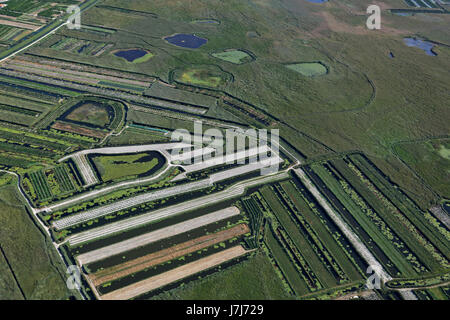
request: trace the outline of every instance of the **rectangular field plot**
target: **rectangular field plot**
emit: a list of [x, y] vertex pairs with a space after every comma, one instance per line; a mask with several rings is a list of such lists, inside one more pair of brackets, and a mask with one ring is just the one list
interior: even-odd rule
[[101, 299], [108, 300], [121, 300], [130, 299], [163, 286], [183, 279], [205, 270], [212, 268], [223, 263], [241, 256], [248, 252], [241, 246], [236, 246], [231, 248], [214, 254], [171, 270], [157, 275], [153, 277], [140, 281], [128, 286], [111, 292], [102, 296]]
[[113, 46], [109, 43], [97, 42], [98, 41], [80, 39], [68, 37], [63, 37], [62, 39], [58, 40], [50, 46], [50, 48], [71, 53], [79, 54], [83, 55], [92, 56], [99, 56], [107, 50]]
[[240, 225], [214, 233], [205, 235], [152, 253], [122, 263], [109, 268], [103, 269], [89, 276], [92, 282], [95, 286], [121, 278], [143, 270], [174, 259], [181, 258], [186, 255], [190, 255], [195, 252], [220, 243], [235, 237], [240, 236], [250, 231], [248, 227], [244, 224], [240, 224]]
[[28, 127], [33, 125], [37, 120], [36, 116], [32, 116], [27, 114], [19, 113], [11, 110], [5, 110], [6, 108], [1, 105], [0, 106], [0, 121], [19, 125]]
[[418, 8], [440, 8], [436, 5], [435, 1], [437, 0], [404, 0], [408, 6]]
[[[319, 208], [310, 205], [311, 198], [307, 198], [292, 181], [285, 181], [274, 185], [263, 187], [260, 191], [263, 198], [276, 220], [272, 220], [271, 235], [266, 234], [266, 243], [277, 252], [281, 260], [279, 264], [284, 265], [285, 275], [292, 288], [297, 295], [303, 295], [363, 279], [363, 270], [365, 265], [350, 245], [331, 222], [321, 220], [326, 218], [325, 214], [318, 215]], [[298, 284], [299, 280], [293, 275], [294, 269], [306, 286], [306, 290], [295, 289]], [[283, 254], [277, 249], [279, 245], [283, 249]], [[292, 266], [287, 266], [287, 256]]]

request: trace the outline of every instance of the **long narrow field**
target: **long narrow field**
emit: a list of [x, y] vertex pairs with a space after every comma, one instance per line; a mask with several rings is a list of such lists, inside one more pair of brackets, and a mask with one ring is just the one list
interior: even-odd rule
[[177, 224], [164, 228], [136, 237], [95, 250], [77, 256], [76, 258], [81, 265], [87, 264], [104, 259], [111, 256], [119, 254], [137, 247], [141, 246], [188, 231], [222, 220], [241, 214], [240, 213], [239, 209], [235, 207], [230, 207], [212, 213]]
[[[408, 276], [415, 274], [415, 270], [411, 264], [407, 262], [406, 257], [410, 256], [411, 263], [415, 263], [420, 273], [422, 264], [417, 261], [417, 257], [413, 256], [411, 252], [407, 249], [405, 244], [399, 239], [397, 235], [392, 232], [391, 228], [387, 226], [365, 202], [350, 190], [347, 185], [345, 190], [324, 166], [313, 166], [313, 170], [325, 183], [329, 189], [333, 191], [336, 196], [356, 221], [375, 242], [395, 266], [401, 275]], [[386, 265], [389, 266], [389, 261]]]
[[231, 248], [187, 264], [169, 271], [136, 283], [101, 296], [101, 300], [127, 300], [138, 296], [163, 286], [190, 276], [192, 275], [221, 264], [227, 261], [234, 259], [247, 253], [247, 251], [241, 246], [236, 246]]
[[155, 265], [163, 263], [170, 260], [178, 258], [230, 239], [251, 232], [246, 224], [240, 224], [232, 228], [199, 237], [192, 240], [181, 243], [172, 247], [155, 252], [106, 269], [101, 270], [89, 276], [93, 284], [97, 286], [103, 283], [109, 282], [119, 278], [127, 276]]
[[[278, 252], [280, 268], [285, 269], [283, 273], [287, 281], [296, 293], [301, 296], [309, 293], [323, 290], [348, 283], [353, 283], [364, 280], [365, 264], [357, 253], [338, 230], [336, 226], [324, 215], [321, 208], [310, 196], [306, 197], [304, 189], [299, 190], [292, 181], [284, 181], [270, 186], [266, 186], [260, 189], [261, 195], [273, 214], [271, 235], [266, 235], [269, 247], [274, 255], [273, 249]], [[293, 276], [293, 267], [306, 285], [304, 289], [297, 288], [299, 280]], [[285, 253], [281, 253], [277, 247], [281, 247]]]

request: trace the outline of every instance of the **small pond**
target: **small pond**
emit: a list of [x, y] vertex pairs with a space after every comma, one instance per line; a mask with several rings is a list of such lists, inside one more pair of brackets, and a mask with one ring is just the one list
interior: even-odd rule
[[202, 46], [207, 43], [208, 40], [197, 36], [193, 34], [177, 34], [172, 36], [166, 37], [163, 39], [172, 44], [180, 47], [192, 49], [196, 49]]
[[315, 3], [324, 3], [329, 1], [327, 0], [307, 0], [308, 2]]
[[132, 62], [138, 59], [143, 57], [149, 53], [145, 50], [141, 49], [130, 49], [128, 50], [122, 50], [114, 52], [114, 55], [125, 59], [129, 62]]
[[426, 41], [418, 39], [410, 38], [404, 38], [404, 41], [407, 46], [412, 47], [416, 47], [421, 49], [425, 51], [426, 53], [427, 54], [431, 56], [437, 56], [437, 54], [432, 50], [435, 45], [433, 43]]

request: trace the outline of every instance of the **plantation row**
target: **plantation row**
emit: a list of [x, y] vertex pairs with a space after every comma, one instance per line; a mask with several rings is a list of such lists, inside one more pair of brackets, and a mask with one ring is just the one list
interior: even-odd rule
[[79, 189], [79, 186], [72, 173], [64, 163], [56, 167], [46, 170], [36, 171], [26, 174], [23, 180], [23, 186], [24, 190], [30, 197], [34, 203], [47, 203], [47, 201], [58, 197], [65, 194], [70, 195]]
[[266, 244], [286, 278], [292, 289], [298, 296], [336, 286], [361, 280], [364, 276], [365, 266], [361, 259], [347, 242], [342, 242], [345, 238], [324, 214], [320, 215], [316, 213], [322, 208], [312, 201], [312, 197], [305, 196], [306, 190], [298, 188], [296, 184], [302, 186], [300, 182], [290, 180], [260, 189], [262, 201], [267, 207], [272, 216], [270, 232], [266, 234]]

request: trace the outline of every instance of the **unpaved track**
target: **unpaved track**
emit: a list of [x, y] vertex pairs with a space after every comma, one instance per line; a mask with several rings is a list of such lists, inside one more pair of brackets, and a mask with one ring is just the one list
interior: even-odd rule
[[87, 158], [83, 155], [77, 154], [77, 155], [73, 157], [73, 159], [77, 166], [82, 176], [85, 183], [84, 187], [87, 187], [98, 183], [98, 181], [95, 175], [93, 170], [89, 164]]
[[82, 266], [83, 265], [87, 264], [107, 258], [133, 249], [147, 245], [151, 243], [186, 232], [205, 226], [209, 224], [230, 218], [240, 214], [240, 210], [236, 207], [229, 207], [224, 209], [220, 210], [192, 219], [160, 229], [138, 236], [98, 249], [78, 255], [76, 258]]
[[260, 146], [262, 147], [257, 147], [241, 151], [223, 156], [214, 157], [204, 161], [190, 165], [183, 166], [183, 168], [187, 173], [202, 170], [214, 166], [221, 165], [227, 163], [234, 163], [237, 161], [245, 159], [266, 152], [266, 153], [271, 149], [267, 146]]
[[247, 253], [247, 252], [243, 247], [239, 245], [214, 254], [212, 255], [184, 265], [169, 271], [157, 275], [103, 295], [99, 298], [103, 300], [127, 300], [179, 280], [219, 265], [225, 262], [243, 255]]
[[246, 188], [287, 178], [290, 176], [285, 172], [278, 173], [280, 174], [264, 177], [260, 177], [242, 182], [236, 184], [223, 191], [218, 192], [214, 194], [197, 198], [178, 204], [157, 210], [145, 213], [138, 216], [111, 223], [106, 225], [82, 232], [69, 236], [68, 243], [73, 246], [117, 233], [123, 232], [146, 224], [158, 220], [167, 218], [180, 213], [192, 210], [240, 196], [244, 193]]
[[66, 156], [58, 160], [60, 162], [77, 155], [85, 155], [94, 153], [103, 154], [116, 154], [133, 153], [137, 153], [149, 151], [161, 151], [173, 149], [178, 148], [183, 148], [192, 147], [192, 144], [180, 143], [163, 143], [161, 144], [134, 145], [127, 146], [113, 147], [109, 147], [90, 149], [83, 150]]
[[90, 275], [91, 282], [96, 286], [127, 276], [153, 266], [178, 258], [214, 245], [230, 239], [250, 232], [249, 227], [245, 224], [241, 224], [231, 228], [211, 234], [202, 236], [186, 242], [181, 243], [172, 247], [149, 254], [100, 271]]
[[[392, 277], [385, 271], [383, 267], [367, 248], [359, 238], [333, 209], [319, 191], [308, 178], [303, 170], [299, 168], [300, 169], [294, 169], [294, 171], [307, 188], [327, 213], [328, 215], [352, 244], [363, 259], [367, 262], [369, 266], [373, 266], [377, 268], [380, 278], [384, 282], [392, 280]], [[412, 291], [401, 291], [400, 293], [405, 300], [417, 300], [417, 298]]]

